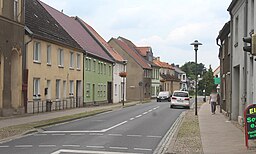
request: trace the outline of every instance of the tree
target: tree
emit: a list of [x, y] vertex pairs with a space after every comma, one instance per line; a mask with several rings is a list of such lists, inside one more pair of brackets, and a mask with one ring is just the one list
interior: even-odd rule
[[211, 91], [216, 88], [216, 85], [214, 83], [214, 78], [212, 68], [210, 67], [207, 72], [206, 71], [203, 75], [203, 77], [201, 81], [200, 80], [198, 86], [199, 92], [198, 90], [199, 94], [203, 94], [203, 90], [205, 90], [206, 94], [206, 95], [210, 95]]
[[[185, 63], [182, 67], [181, 65], [181, 70], [182, 70], [188, 75], [186, 76], [192, 80], [194, 80], [196, 76], [196, 66], [195, 62], [189, 62]], [[200, 63], [198, 64], [197, 65], [197, 75], [200, 75], [202, 78], [202, 75], [206, 72], [206, 68], [205, 68], [204, 64]]]

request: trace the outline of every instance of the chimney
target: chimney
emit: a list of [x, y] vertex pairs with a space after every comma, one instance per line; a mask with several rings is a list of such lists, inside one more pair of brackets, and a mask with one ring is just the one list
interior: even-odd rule
[[159, 61], [160, 61], [160, 57], [156, 57], [156, 60]]

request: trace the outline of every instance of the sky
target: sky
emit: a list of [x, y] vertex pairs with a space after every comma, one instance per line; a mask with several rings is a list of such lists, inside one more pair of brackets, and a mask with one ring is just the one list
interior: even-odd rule
[[137, 46], [150, 46], [152, 49], [155, 57], [160, 57], [161, 61], [167, 62], [171, 64], [174, 63], [181, 66], [190, 61], [195, 61], [195, 54], [194, 47], [189, 44], [197, 40], [204, 45], [199, 46], [197, 57], [198, 59], [198, 63], [203, 63], [207, 69], [211, 65], [213, 69], [217, 68], [219, 65], [218, 53], [219, 49], [216, 43], [216, 39], [224, 24], [229, 21], [230, 17], [227, 9], [232, 0], [53, 0], [42, 0], [42, 1], [60, 11], [63, 10], [64, 13], [69, 16], [77, 16], [81, 18], [90, 25], [107, 41], [111, 39], [112, 37], [117, 38], [120, 36], [124, 37], [132, 41]]

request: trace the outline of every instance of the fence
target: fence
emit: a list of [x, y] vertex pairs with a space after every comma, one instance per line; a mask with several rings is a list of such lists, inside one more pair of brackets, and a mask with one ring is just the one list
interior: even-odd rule
[[28, 101], [27, 106], [27, 113], [33, 114], [36, 113], [49, 112], [53, 111], [69, 109], [73, 108], [77, 108], [84, 107], [83, 101], [83, 97], [69, 97], [69, 98], [58, 100], [43, 100], [39, 99], [31, 101]]

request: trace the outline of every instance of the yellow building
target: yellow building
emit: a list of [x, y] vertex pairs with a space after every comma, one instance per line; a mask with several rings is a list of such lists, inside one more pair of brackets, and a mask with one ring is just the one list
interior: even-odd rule
[[57, 110], [82, 106], [83, 102], [83, 86], [82, 82], [83, 78], [83, 50], [67, 33], [42, 7], [38, 1], [26, 1], [26, 28], [25, 44], [26, 44], [26, 70], [27, 77], [24, 82], [27, 87], [27, 96], [25, 101], [26, 113], [43, 112], [53, 110]]
[[11, 1], [5, 0], [0, 0], [0, 26], [1, 30], [0, 35], [0, 116], [7, 116], [15, 114], [21, 114], [24, 112], [24, 108], [22, 98], [22, 61], [24, 34], [24, 16], [22, 12], [24, 12], [23, 6], [24, 2], [23, 0], [15, 0]]

